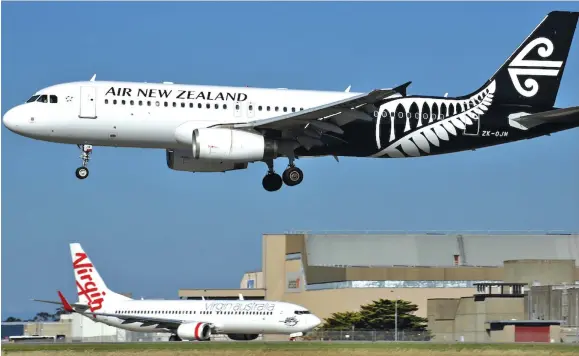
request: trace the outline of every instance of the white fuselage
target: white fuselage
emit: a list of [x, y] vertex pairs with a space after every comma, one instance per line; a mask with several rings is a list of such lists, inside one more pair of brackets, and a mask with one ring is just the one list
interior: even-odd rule
[[98, 146], [179, 149], [191, 149], [191, 146], [176, 141], [176, 132], [180, 126], [189, 132], [196, 128], [202, 128], [217, 124], [245, 122], [278, 116], [332, 102], [360, 94], [352, 92], [339, 92], [216, 86], [183, 85], [175, 84], [96, 81], [63, 83], [38, 90], [35, 95], [47, 95], [48, 102], [28, 102], [13, 108], [5, 114], [3, 120], [6, 127], [20, 135], [46, 141], [73, 144], [86, 144]]
[[[302, 307], [290, 303], [282, 302], [238, 300], [125, 300], [115, 302], [105, 306], [97, 312], [151, 317], [156, 319], [179, 320], [194, 323], [209, 323], [215, 325], [214, 333], [225, 334], [279, 334], [306, 333], [321, 323], [320, 319]], [[120, 319], [115, 317], [101, 316], [93, 317], [89, 310], [85, 316], [108, 325], [128, 330], [142, 332], [167, 332], [167, 330], [154, 324], [144, 326], [142, 322], [125, 323]]]

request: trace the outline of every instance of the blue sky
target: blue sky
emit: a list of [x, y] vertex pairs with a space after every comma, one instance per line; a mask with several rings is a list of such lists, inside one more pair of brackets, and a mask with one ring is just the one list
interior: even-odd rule
[[[2, 320], [10, 315], [29, 317], [42, 310], [53, 311], [52, 306], [31, 302], [30, 298], [54, 299], [58, 288], [74, 300], [75, 293], [68, 242], [81, 242], [110, 288], [120, 292], [131, 291], [136, 297], [177, 298], [178, 288], [237, 288], [244, 271], [261, 268], [261, 234], [291, 230], [579, 230], [579, 130], [481, 150], [436, 157], [395, 160], [317, 158], [296, 161], [306, 176], [300, 187], [284, 187], [274, 195], [262, 189], [261, 180], [266, 171], [266, 164], [252, 164], [247, 170], [221, 174], [190, 174], [167, 169], [163, 150], [96, 148], [90, 162], [91, 176], [83, 182], [76, 179], [73, 171], [81, 164], [76, 146], [47, 143], [19, 137], [2, 126]], [[2, 113], [27, 99], [34, 91], [56, 83], [88, 79], [96, 72], [97, 79], [311, 89], [367, 91], [413, 81], [409, 94], [459, 95], [477, 88], [488, 79], [551, 9], [579, 11], [578, 3], [463, 3], [184, 3], [3, 3], [2, 8]], [[576, 35], [556, 104], [562, 106], [579, 105], [579, 43]], [[275, 163], [279, 171], [288, 164], [282, 158]]]

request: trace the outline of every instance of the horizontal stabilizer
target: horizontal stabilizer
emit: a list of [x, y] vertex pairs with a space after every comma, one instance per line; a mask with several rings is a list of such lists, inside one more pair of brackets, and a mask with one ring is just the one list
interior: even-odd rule
[[[89, 306], [85, 304], [75, 303], [71, 303], [73, 304], [68, 304], [73, 308], [75, 308], [81, 310], [85, 310], [89, 309]], [[62, 301], [52, 301], [46, 300], [30, 299], [33, 301], [47, 303], [51, 304], [64, 305]]]
[[553, 123], [562, 124], [574, 122], [579, 122], [579, 106], [569, 108], [559, 109], [538, 113], [532, 114], [509, 119], [518, 123], [527, 129], [543, 124], [548, 123]]

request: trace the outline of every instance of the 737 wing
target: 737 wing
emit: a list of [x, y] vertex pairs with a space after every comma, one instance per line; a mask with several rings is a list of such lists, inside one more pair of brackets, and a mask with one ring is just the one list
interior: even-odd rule
[[406, 95], [406, 89], [412, 82], [408, 82], [393, 89], [379, 89], [312, 108], [270, 118], [240, 123], [214, 126], [214, 127], [225, 126], [237, 129], [272, 130], [281, 132], [282, 137], [294, 137], [305, 147], [323, 144], [321, 138], [328, 133], [342, 134], [343, 131], [340, 126], [355, 120], [371, 121], [375, 111], [386, 99], [395, 94]]

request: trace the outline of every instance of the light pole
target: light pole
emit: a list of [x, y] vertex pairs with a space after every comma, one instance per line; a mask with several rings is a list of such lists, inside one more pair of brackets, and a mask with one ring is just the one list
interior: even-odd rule
[[397, 302], [399, 298], [398, 296], [397, 299], [395, 301], [395, 341], [398, 341], [398, 317]]

